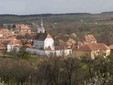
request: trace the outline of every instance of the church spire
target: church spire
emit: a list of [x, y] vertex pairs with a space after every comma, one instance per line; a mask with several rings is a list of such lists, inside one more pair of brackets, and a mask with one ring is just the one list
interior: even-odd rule
[[41, 17], [41, 27], [43, 27], [43, 21]]
[[38, 33], [45, 33], [46, 32], [44, 26], [43, 25], [43, 21], [41, 17], [41, 21], [40, 26], [38, 29]]

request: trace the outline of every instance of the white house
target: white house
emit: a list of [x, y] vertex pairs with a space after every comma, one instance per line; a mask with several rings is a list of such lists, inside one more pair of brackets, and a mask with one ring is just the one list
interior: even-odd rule
[[7, 52], [9, 52], [13, 51], [15, 46], [21, 47], [22, 46], [22, 42], [19, 40], [12, 40], [8, 43], [7, 48]]

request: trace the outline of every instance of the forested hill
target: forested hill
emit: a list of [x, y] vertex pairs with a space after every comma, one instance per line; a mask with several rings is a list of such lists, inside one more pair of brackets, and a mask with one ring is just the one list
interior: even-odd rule
[[[54, 22], [56, 21], [54, 20], [59, 21], [59, 18], [62, 19], [60, 21], [64, 21], [64, 22], [69, 19], [73, 20], [71, 21], [75, 20], [76, 20], [76, 21], [81, 19], [84, 18], [87, 20], [89, 18], [93, 20], [98, 19], [98, 20], [103, 18], [106, 19], [112, 19], [113, 15], [113, 12], [105, 12], [97, 14], [83, 13], [73, 13], [59, 14], [37, 14], [25, 15], [21, 15], [7, 14], [1, 14], [0, 17], [0, 24], [9, 23], [20, 23], [25, 22], [23, 23], [33, 22], [34, 20], [38, 20], [40, 17], [45, 18], [46, 18], [48, 22], [51, 21], [52, 18], [53, 23]], [[51, 19], [49, 20], [47, 19]]]
[[44, 16], [42, 17], [46, 16], [44, 17], [51, 16], [55, 16], [68, 15], [92, 15], [89, 13], [70, 13], [58, 14], [54, 14], [49, 13], [45, 14], [35, 14], [25, 15], [21, 15], [9, 14], [0, 14], [0, 16], [6, 16], [4, 17], [10, 16], [8, 17], [12, 16], [16, 17], [14, 16], [19, 17], [32, 17], [37, 16], [35, 17]]
[[[83, 13], [74, 13], [60, 14], [37, 14], [25, 15], [21, 15], [7, 14], [1, 14], [0, 17], [0, 24], [9, 23], [23, 23], [21, 22], [27, 23], [25, 22], [29, 23], [27, 22], [33, 22], [34, 20], [38, 20], [40, 17], [48, 19], [47, 20], [47, 21], [51, 21], [51, 20], [51, 18], [54, 23], [56, 19], [56, 22], [58, 19], [58, 22], [60, 17], [61, 21], [65, 21], [64, 22], [69, 19], [73, 20], [71, 21], [76, 20], [76, 21], [83, 18], [85, 18], [87, 20], [89, 18], [93, 20], [98, 19], [103, 19], [101, 18], [108, 19], [112, 19], [113, 15], [113, 12], [104, 12], [102, 13], [97, 14]], [[49, 18], [50, 20], [48, 20]]]

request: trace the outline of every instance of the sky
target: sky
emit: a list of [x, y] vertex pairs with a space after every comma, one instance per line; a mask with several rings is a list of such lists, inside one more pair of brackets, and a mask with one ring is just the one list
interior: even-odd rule
[[53, 14], [58, 13], [58, 14], [61, 13], [84, 13], [82, 12], [89, 13], [95, 13], [106, 12], [113, 11], [113, 0], [0, 0], [0, 14], [11, 14], [24, 15], [28, 14], [26, 15], [33, 14], [38, 14], [53, 13]]

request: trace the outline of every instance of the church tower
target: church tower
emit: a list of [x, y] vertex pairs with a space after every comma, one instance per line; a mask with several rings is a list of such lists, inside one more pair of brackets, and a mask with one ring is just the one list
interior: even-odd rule
[[46, 31], [43, 25], [43, 20], [41, 19], [40, 27], [37, 29], [37, 33], [35, 37], [34, 38], [33, 44], [33, 48], [40, 50], [47, 50], [49, 47], [49, 51], [50, 49], [53, 50], [55, 49], [54, 45], [54, 41], [50, 34], [47, 32]]
[[38, 29], [37, 33], [46, 33], [45, 29], [43, 25], [43, 21], [41, 17], [41, 23], [39, 28]]

